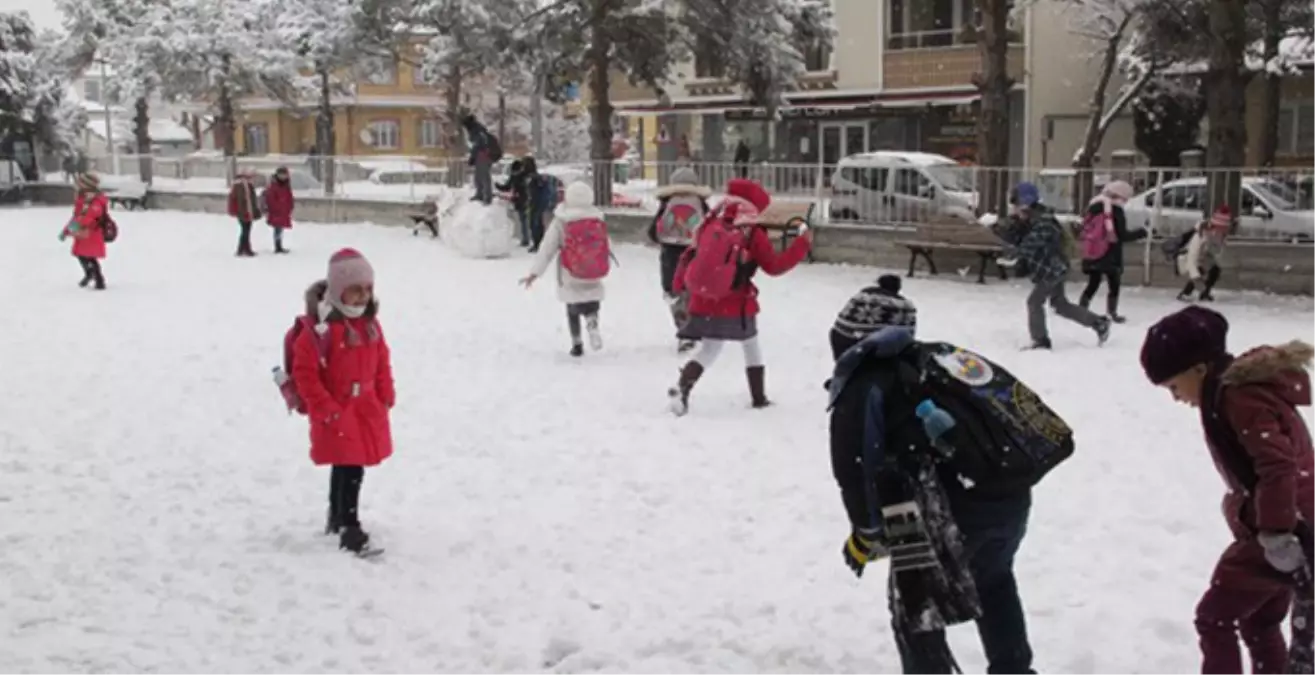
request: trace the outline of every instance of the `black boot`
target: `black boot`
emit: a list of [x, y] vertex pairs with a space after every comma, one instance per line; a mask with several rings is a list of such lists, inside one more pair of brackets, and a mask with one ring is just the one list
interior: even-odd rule
[[584, 354], [583, 344], [579, 343], [574, 343], [569, 353], [573, 357], [582, 357]]
[[340, 537], [340, 549], [348, 551], [358, 555], [366, 555], [371, 551], [369, 535], [362, 530], [359, 526], [347, 526], [342, 531]]
[[756, 409], [764, 408], [772, 404], [765, 395], [765, 366], [751, 366], [746, 368], [746, 373], [752, 400], [752, 407]]
[[1024, 348], [1025, 351], [1030, 350], [1052, 350], [1052, 343], [1050, 339], [1035, 340], [1030, 346]]
[[690, 361], [682, 368], [677, 385], [668, 390], [669, 407], [673, 414], [683, 417], [688, 411], [688, 400], [692, 389], [704, 372], [703, 366], [696, 361]]

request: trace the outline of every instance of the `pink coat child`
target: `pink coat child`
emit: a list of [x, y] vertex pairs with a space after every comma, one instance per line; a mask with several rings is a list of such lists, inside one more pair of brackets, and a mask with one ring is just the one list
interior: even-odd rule
[[294, 356], [290, 375], [304, 403], [309, 422], [310, 458], [317, 465], [332, 465], [329, 515], [325, 532], [341, 534], [341, 547], [359, 554], [369, 550], [369, 537], [361, 530], [357, 506], [365, 467], [376, 466], [393, 454], [389, 413], [396, 400], [389, 348], [377, 318], [378, 304], [373, 295], [374, 270], [362, 254], [352, 249], [343, 249], [331, 256], [327, 280], [312, 285], [306, 295], [307, 313], [317, 321], [313, 330], [301, 330], [291, 346]]
[[75, 201], [72, 217], [60, 234], [60, 239], [72, 238], [71, 253], [78, 261], [84, 273], [79, 285], [84, 288], [95, 282], [95, 289], [102, 290], [106, 287], [99, 260], [106, 258], [105, 222], [109, 216], [108, 199], [99, 190], [99, 180], [94, 174], [82, 174], [77, 177], [78, 192]]

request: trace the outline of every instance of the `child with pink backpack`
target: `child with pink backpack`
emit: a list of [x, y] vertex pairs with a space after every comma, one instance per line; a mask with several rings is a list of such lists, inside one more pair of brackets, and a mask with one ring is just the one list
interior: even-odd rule
[[580, 358], [584, 354], [581, 324], [583, 318], [591, 346], [596, 351], [603, 347], [599, 324], [600, 305], [605, 295], [603, 280], [609, 272], [612, 258], [604, 214], [594, 206], [594, 192], [588, 184], [576, 182], [566, 187], [563, 204], [556, 209], [553, 220], [544, 236], [529, 274], [519, 282], [528, 289], [545, 273], [550, 262], [557, 258], [556, 273], [559, 299], [566, 304], [567, 321], [572, 343], [571, 356]]
[[758, 291], [751, 278], [760, 268], [769, 275], [780, 276], [791, 270], [807, 255], [812, 243], [812, 232], [807, 229], [783, 252], [778, 253], [765, 229], [758, 224], [758, 218], [771, 204], [771, 197], [761, 185], [748, 179], [732, 179], [727, 185], [725, 196], [695, 233], [694, 244], [681, 259], [674, 276], [673, 291], [678, 294], [687, 290], [690, 295], [688, 320], [680, 331], [680, 338], [702, 341], [694, 357], [681, 370], [677, 385], [668, 390], [670, 410], [679, 417], [687, 413], [690, 391], [715, 360], [727, 341], [742, 343], [752, 407], [760, 408], [770, 405], [765, 393], [765, 366], [757, 338]]
[[1126, 181], [1113, 181], [1105, 186], [1102, 191], [1089, 205], [1084, 217], [1080, 239], [1082, 254], [1082, 270], [1088, 277], [1088, 283], [1080, 297], [1079, 304], [1084, 309], [1088, 308], [1100, 286], [1103, 278], [1108, 283], [1107, 302], [1107, 317], [1115, 323], [1123, 323], [1127, 320], [1118, 314], [1119, 295], [1123, 268], [1123, 244], [1143, 239], [1148, 235], [1144, 229], [1129, 231], [1123, 206], [1132, 197], [1133, 189]]

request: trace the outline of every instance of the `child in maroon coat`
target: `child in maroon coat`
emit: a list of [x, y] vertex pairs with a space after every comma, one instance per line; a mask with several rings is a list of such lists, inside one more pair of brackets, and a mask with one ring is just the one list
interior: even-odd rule
[[[1251, 654], [1253, 673], [1312, 672], [1311, 657], [1315, 635], [1311, 581], [1312, 538], [1311, 525], [1315, 512], [1315, 486], [1310, 478], [1315, 462], [1311, 436], [1297, 407], [1311, 405], [1310, 378], [1306, 370], [1315, 354], [1315, 347], [1299, 341], [1257, 348], [1235, 358], [1226, 351], [1227, 320], [1209, 309], [1190, 307], [1165, 318], [1149, 329], [1141, 354], [1142, 366], [1152, 383], [1167, 388], [1175, 399], [1200, 409], [1203, 428], [1212, 459], [1229, 489], [1223, 500], [1223, 513], [1235, 539], [1221, 555], [1209, 587], [1197, 608], [1195, 621], [1203, 652], [1203, 673], [1241, 673], [1242, 660], [1237, 641], [1239, 634]], [[1281, 624], [1294, 600], [1291, 651], [1286, 650]]]
[[276, 171], [272, 180], [263, 193], [263, 204], [267, 222], [274, 230], [275, 253], [284, 254], [289, 252], [283, 245], [283, 231], [292, 227], [292, 217], [295, 206], [295, 200], [291, 186], [289, 170], [285, 167], [279, 167]]

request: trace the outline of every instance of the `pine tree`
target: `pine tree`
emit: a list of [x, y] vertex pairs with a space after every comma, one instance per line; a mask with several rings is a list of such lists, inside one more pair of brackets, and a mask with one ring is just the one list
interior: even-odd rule
[[62, 42], [50, 33], [37, 34], [28, 14], [22, 11], [0, 13], [0, 137], [10, 147], [14, 141], [26, 141], [33, 149], [34, 161], [21, 167], [27, 180], [39, 179], [38, 160], [44, 149], [66, 157], [74, 153], [79, 144], [78, 140], [86, 124], [86, 114], [65, 96], [68, 86], [68, 73], [63, 70], [60, 50]]

